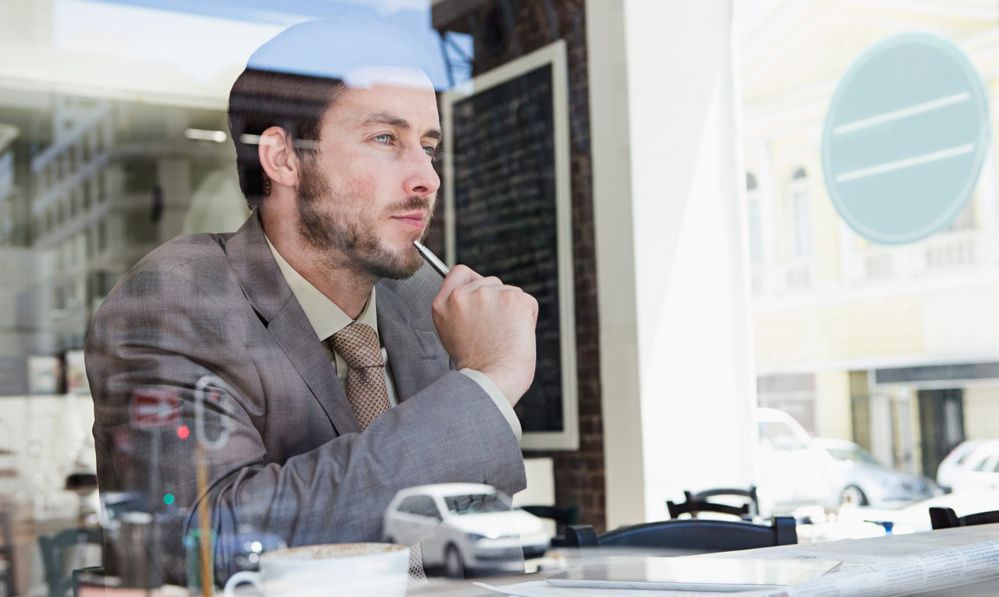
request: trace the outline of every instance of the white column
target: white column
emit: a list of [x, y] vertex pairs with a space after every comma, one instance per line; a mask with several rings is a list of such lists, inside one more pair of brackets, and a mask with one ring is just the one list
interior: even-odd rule
[[997, 194], [995, 156], [995, 149], [992, 145], [988, 151], [982, 170], [978, 191], [975, 195], [978, 203], [975, 207], [979, 210], [974, 227], [980, 232], [976, 235], [979, 240], [977, 246], [982, 252], [975, 256], [975, 267], [981, 270], [991, 269], [996, 262], [997, 252], [996, 240], [997, 216]]
[[608, 527], [665, 518], [665, 499], [677, 497], [681, 490], [724, 485], [749, 485], [753, 476], [753, 430], [751, 418], [755, 397], [750, 331], [748, 249], [744, 241], [743, 173], [736, 117], [738, 103], [733, 76], [731, 2], [684, 2], [680, 0], [587, 0], [594, 192]]

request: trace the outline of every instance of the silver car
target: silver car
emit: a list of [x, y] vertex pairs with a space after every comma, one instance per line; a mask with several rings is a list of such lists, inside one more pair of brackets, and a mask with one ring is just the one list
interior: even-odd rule
[[525, 511], [512, 507], [510, 498], [489, 485], [460, 483], [419, 486], [401, 490], [389, 504], [384, 517], [384, 537], [389, 542], [410, 545], [421, 543], [423, 565], [430, 570], [442, 568], [448, 576], [461, 577], [468, 573], [509, 571], [524, 572], [524, 560], [542, 556], [548, 548], [551, 540], [543, 521]]
[[883, 508], [903, 505], [922, 500], [941, 494], [942, 490], [930, 479], [917, 475], [897, 471], [879, 462], [875, 457], [855, 443], [849, 441], [820, 438], [815, 438], [814, 443], [826, 450], [842, 469], [842, 485], [839, 491], [840, 504]]

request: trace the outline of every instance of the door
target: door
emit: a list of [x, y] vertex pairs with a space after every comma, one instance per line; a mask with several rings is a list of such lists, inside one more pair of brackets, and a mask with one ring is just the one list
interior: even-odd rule
[[916, 461], [915, 452], [913, 409], [913, 397], [911, 391], [906, 391], [892, 397], [893, 457], [892, 463], [895, 469], [908, 473], [917, 473], [919, 465]]
[[965, 439], [963, 411], [963, 389], [918, 390], [919, 413], [922, 455], [922, 474], [935, 479], [938, 465], [950, 451]]

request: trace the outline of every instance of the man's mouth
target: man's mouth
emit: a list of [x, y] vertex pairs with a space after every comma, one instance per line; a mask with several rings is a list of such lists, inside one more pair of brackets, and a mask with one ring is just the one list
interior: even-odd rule
[[419, 211], [415, 212], [410, 212], [393, 216], [391, 218], [413, 228], [422, 231], [425, 226], [427, 219], [425, 212]]

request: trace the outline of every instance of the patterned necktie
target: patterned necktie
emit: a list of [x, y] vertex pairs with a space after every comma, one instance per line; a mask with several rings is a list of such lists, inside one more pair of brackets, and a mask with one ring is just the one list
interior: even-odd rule
[[359, 323], [352, 323], [333, 335], [331, 343], [334, 351], [341, 356], [348, 366], [346, 378], [346, 393], [362, 431], [367, 428], [374, 419], [390, 408], [385, 379], [384, 364], [377, 335], [372, 327]]
[[[374, 329], [368, 325], [354, 322], [342, 329], [331, 337], [329, 343], [334, 351], [341, 356], [348, 366], [346, 378], [346, 393], [362, 432], [381, 414], [390, 408], [385, 377], [385, 366], [378, 338]], [[410, 557], [409, 572], [411, 580], [418, 584], [427, 583], [422, 564], [422, 553], [420, 544], [410, 546]]]

